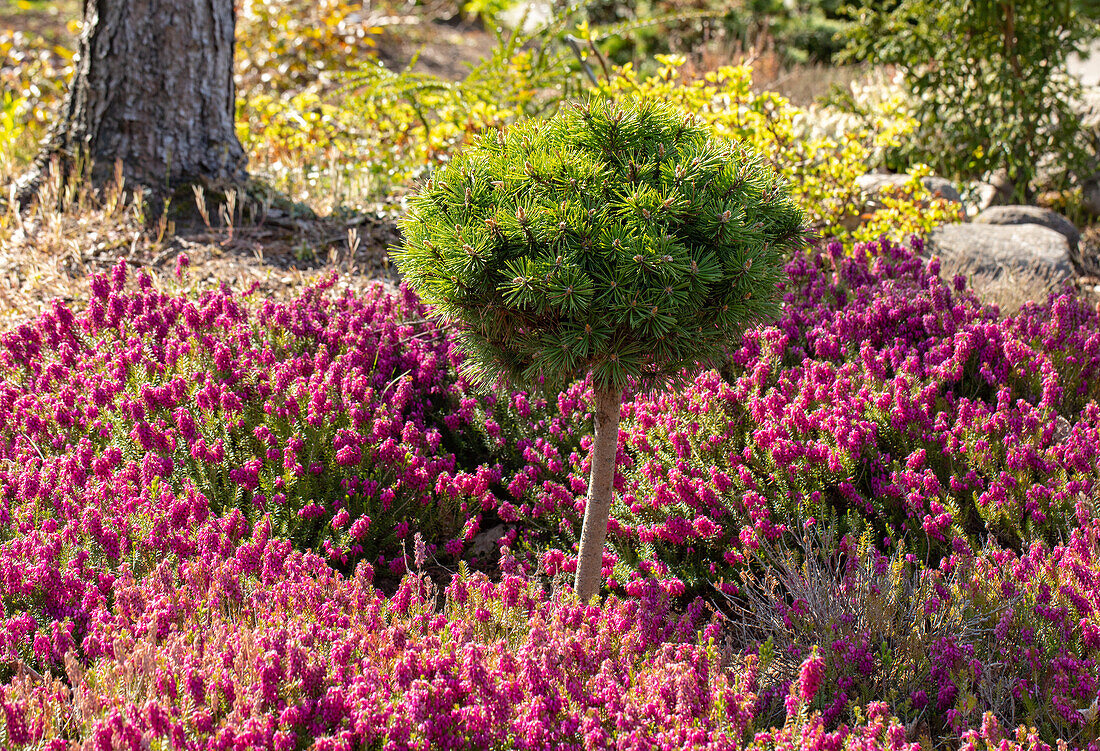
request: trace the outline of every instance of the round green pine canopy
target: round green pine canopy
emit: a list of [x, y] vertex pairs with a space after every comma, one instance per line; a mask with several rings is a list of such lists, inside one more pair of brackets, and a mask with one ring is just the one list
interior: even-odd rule
[[759, 157], [737, 143], [716, 139], [692, 117], [665, 103], [596, 101], [568, 106], [550, 120], [529, 120], [486, 135], [444, 167], [412, 199], [402, 224], [405, 242], [394, 258], [406, 281], [458, 327], [467, 375], [482, 383], [504, 382], [514, 386], [558, 388], [591, 371], [598, 388], [621, 388], [632, 382], [643, 388], [665, 384], [720, 357], [725, 344], [750, 325], [775, 315], [783, 263], [790, 252], [805, 242], [804, 218], [778, 176]]

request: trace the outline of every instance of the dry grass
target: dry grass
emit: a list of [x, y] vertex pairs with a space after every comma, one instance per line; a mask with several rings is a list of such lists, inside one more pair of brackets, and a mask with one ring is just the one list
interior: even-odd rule
[[831, 66], [820, 64], [805, 64], [785, 65], [772, 39], [762, 39], [748, 49], [728, 44], [714, 45], [699, 51], [689, 57], [685, 71], [691, 76], [714, 70], [721, 66], [746, 64], [753, 68], [753, 90], [779, 93], [797, 107], [808, 107], [830, 92], [835, 86], [847, 90], [853, 82], [865, 79], [867, 75], [867, 68], [861, 65]]
[[[945, 577], [907, 564], [903, 549], [882, 560], [869, 550], [842, 552], [835, 528], [804, 528], [795, 547], [762, 545], [758, 567], [747, 567], [742, 574], [742, 595], [728, 600], [733, 612], [733, 641], [739, 645], [769, 643], [771, 658], [762, 677], [766, 687], [782, 687], [797, 677], [800, 663], [814, 645], [825, 646], [841, 639], [885, 649], [889, 659], [877, 659], [875, 669], [854, 689], [872, 697], [907, 696], [922, 686], [922, 676], [913, 671], [914, 666], [928, 667], [928, 656], [933, 645], [948, 635], [965, 644], [985, 641], [1002, 613], [1019, 602], [1008, 598], [984, 610], [971, 608], [965, 599], [940, 600], [938, 586], [957, 592], [960, 578], [957, 571]], [[1013, 717], [1011, 686], [1002, 664], [988, 664], [981, 682], [984, 699], [1004, 717]], [[921, 711], [908, 727], [910, 738], [924, 717]], [[938, 608], [929, 606], [934, 601], [942, 603]]]
[[398, 276], [386, 257], [386, 248], [398, 241], [392, 220], [374, 214], [347, 219], [331, 218], [309, 219], [272, 215], [245, 224], [239, 206], [214, 205], [199, 193], [193, 206], [177, 212], [185, 226], [176, 227], [160, 206], [153, 212], [140, 191], [130, 191], [119, 178], [99, 191], [78, 180], [63, 185], [55, 170], [39, 191], [38, 200], [20, 214], [10, 200], [0, 203], [0, 332], [36, 316], [55, 298], [78, 310], [84, 305], [89, 274], [106, 272], [121, 259], [150, 273], [157, 284], [162, 276], [173, 274], [176, 258], [184, 253], [190, 262], [188, 278], [196, 287], [209, 288], [223, 284], [242, 292], [253, 288], [261, 296], [288, 297], [296, 295], [308, 281], [335, 271], [340, 275], [340, 286], [358, 289], [378, 281], [395, 285]]

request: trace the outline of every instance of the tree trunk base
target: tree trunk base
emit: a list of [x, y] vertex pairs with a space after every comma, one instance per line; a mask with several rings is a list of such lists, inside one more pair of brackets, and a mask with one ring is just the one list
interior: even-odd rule
[[55, 179], [52, 166], [56, 162], [63, 185], [78, 176], [99, 187], [115, 178], [118, 163], [127, 187], [141, 186], [154, 202], [170, 197], [180, 188], [194, 183], [214, 192], [245, 186], [247, 158], [235, 132], [235, 89], [233, 79], [235, 12], [232, 0], [86, 0], [84, 24], [75, 74], [61, 116], [32, 168], [17, 181], [16, 198], [22, 207], [34, 200], [46, 179]]

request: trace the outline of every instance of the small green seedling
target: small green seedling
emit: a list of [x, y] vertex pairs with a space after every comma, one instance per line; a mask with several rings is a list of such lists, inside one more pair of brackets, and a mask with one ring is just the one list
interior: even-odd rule
[[550, 120], [530, 120], [487, 135], [440, 170], [411, 201], [402, 225], [406, 240], [394, 259], [406, 280], [458, 328], [467, 375], [478, 383], [555, 390], [591, 373], [594, 392], [594, 428], [589, 489], [580, 542], [575, 587], [581, 601], [588, 601], [599, 589], [616, 460], [623, 388], [668, 387], [720, 358], [727, 343], [749, 326], [777, 313], [777, 287], [787, 255], [805, 242], [804, 219], [777, 175], [756, 156], [735, 143], [715, 139], [694, 118], [658, 101], [619, 103], [600, 100], [568, 107]]

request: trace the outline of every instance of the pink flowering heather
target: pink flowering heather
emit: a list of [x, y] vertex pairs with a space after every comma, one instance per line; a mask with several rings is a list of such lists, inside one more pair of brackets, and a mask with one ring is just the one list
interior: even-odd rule
[[[8, 460], [3, 478], [14, 517], [20, 507], [53, 517], [57, 525], [78, 524], [113, 559], [128, 554], [134, 530], [116, 527], [139, 505], [156, 507], [160, 493], [191, 488], [207, 500], [214, 513], [238, 507], [249, 520], [270, 513], [275, 532], [348, 564], [400, 541], [400, 519], [412, 519], [440, 535], [460, 533], [466, 506], [480, 507], [498, 473], [492, 466], [477, 466], [467, 475], [447, 448], [462, 434], [467, 412], [450, 410], [449, 343], [412, 295], [390, 296], [378, 288], [363, 298], [327, 298], [324, 283], [291, 304], [252, 304], [221, 290], [193, 300], [159, 293], [141, 276], [136, 292], [124, 289], [126, 266], [120, 265], [111, 280], [96, 276], [87, 312], [77, 317], [61, 304], [35, 322], [2, 336], [0, 367], [7, 375], [0, 387], [0, 457]], [[153, 548], [170, 548], [174, 527], [187, 521], [183, 508], [151, 522], [143, 540]]]
[[[144, 274], [129, 288], [124, 263], [108, 278], [94, 276], [88, 309], [78, 316], [62, 305], [0, 337], [0, 589], [6, 605], [0, 643], [5, 658], [39, 666], [56, 665], [71, 649], [88, 649], [86, 639], [105, 612], [132, 606], [118, 596], [124, 571], [139, 580], [166, 560], [189, 560], [215, 544], [204, 536], [212, 518], [235, 540], [262, 519], [269, 535], [316, 552], [347, 571], [365, 557], [400, 575], [405, 565], [400, 545], [411, 526], [424, 534], [431, 548], [462, 549], [467, 515], [484, 505], [500, 470], [482, 462], [463, 472], [452, 450], [468, 427], [468, 410], [451, 410], [450, 344], [413, 295], [373, 291], [360, 298], [326, 296], [327, 281], [291, 304], [252, 303], [221, 289], [193, 299], [161, 293]], [[266, 563], [257, 548], [245, 545], [235, 560], [244, 571], [262, 571]]]
[[[617, 487], [620, 492], [609, 529], [609, 565], [613, 567], [612, 589], [632, 579], [673, 570], [690, 589], [717, 585], [733, 592], [737, 569], [761, 541], [774, 541], [807, 518], [837, 519], [847, 531], [873, 533], [877, 540], [904, 540], [916, 557], [935, 562], [963, 547], [979, 546], [990, 534], [1014, 551], [1037, 539], [1053, 544], [1084, 519], [1078, 500], [1094, 491], [1100, 470], [1100, 315], [1068, 294], [1001, 320], [959, 282], [948, 286], [937, 277], [938, 263], [922, 261], [917, 240], [911, 249], [885, 242], [856, 247], [855, 257], [843, 257], [838, 246], [791, 262], [784, 312], [776, 326], [748, 331], [725, 373], [704, 372], [688, 387], [677, 392], [639, 395], [624, 404]], [[574, 533], [577, 503], [585, 488], [584, 437], [573, 428], [590, 405], [582, 384], [561, 395], [559, 415], [550, 410], [536, 423], [526, 468], [504, 474], [511, 496], [500, 510], [533, 517], [553, 529], [561, 518], [565, 539]]]
[[[94, 277], [87, 307], [77, 315], [62, 304], [0, 340], [0, 747], [18, 749], [343, 750], [457, 748], [916, 750], [918, 741], [962, 749], [1100, 749], [1100, 525], [1096, 509], [1100, 430], [1100, 323], [1096, 311], [1066, 293], [1002, 319], [959, 282], [945, 285], [920, 249], [881, 242], [844, 256], [835, 245], [791, 261], [783, 314], [776, 326], [749, 330], [723, 370], [703, 373], [681, 392], [626, 395], [605, 571], [611, 595], [603, 606], [582, 606], [554, 585], [572, 572], [588, 473], [591, 388], [577, 382], [551, 400], [519, 392], [485, 397], [459, 377], [449, 334], [409, 292], [336, 295], [327, 281], [287, 305], [217, 290], [194, 297], [158, 292], [147, 277]], [[471, 572], [460, 560], [476, 536], [500, 525], [494, 576]], [[460, 569], [441, 593], [425, 573], [438, 563]]]
[[825, 660], [815, 652], [800, 666], [798, 682], [798, 699], [807, 704], [812, 702], [821, 686], [825, 670]]
[[[140, 581], [124, 566], [114, 587], [119, 604], [91, 623], [83, 651], [67, 653], [64, 667], [39, 678], [16, 674], [0, 690], [6, 749], [71, 748], [107, 749], [176, 748], [194, 750], [514, 748], [537, 749], [759, 749], [813, 748], [910, 749], [897, 722], [874, 710], [865, 724], [827, 730], [814, 712], [774, 733], [757, 735], [756, 659], [738, 657], [716, 646], [717, 627], [701, 617], [701, 606], [678, 614], [655, 584], [624, 601], [613, 597], [602, 606], [579, 606], [571, 594], [553, 594], [527, 579], [507, 574], [498, 582], [461, 572], [448, 586], [440, 605], [428, 580], [409, 575], [389, 598], [371, 586], [372, 568], [363, 561], [350, 578], [333, 571], [321, 556], [292, 551], [260, 524], [242, 538], [241, 529], [209, 520], [203, 526], [204, 551], [183, 562], [164, 561]], [[242, 567], [239, 558], [256, 554], [263, 569]]]

